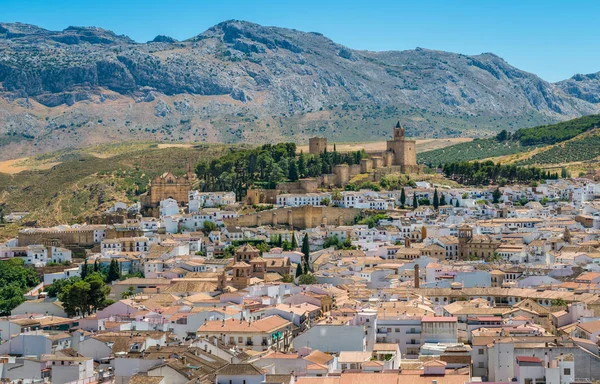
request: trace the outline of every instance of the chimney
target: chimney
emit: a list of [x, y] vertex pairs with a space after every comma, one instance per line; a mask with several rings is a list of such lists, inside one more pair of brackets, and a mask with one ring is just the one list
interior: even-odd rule
[[420, 286], [419, 269], [419, 265], [417, 264], [415, 264], [414, 269], [414, 288], [419, 288]]

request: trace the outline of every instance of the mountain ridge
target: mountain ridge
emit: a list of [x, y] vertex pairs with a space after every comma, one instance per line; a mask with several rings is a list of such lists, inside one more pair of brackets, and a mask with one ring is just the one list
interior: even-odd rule
[[100, 142], [135, 140], [218, 142], [265, 142], [290, 139], [303, 143], [309, 136], [319, 135], [340, 141], [384, 139], [389, 136], [389, 125], [399, 118], [404, 121], [410, 135], [415, 137], [486, 136], [501, 130], [544, 124], [599, 112], [600, 80], [592, 75], [576, 75], [559, 83], [549, 83], [534, 75], [514, 67], [493, 53], [466, 55], [420, 48], [402, 51], [373, 51], [355, 50], [336, 43], [320, 33], [266, 26], [243, 21], [227, 20], [183, 41], [160, 35], [150, 42], [138, 43], [127, 37], [98, 27], [69, 27], [59, 32], [19, 23], [0, 23], [0, 109], [0, 146], [12, 155], [26, 155], [70, 147], [79, 147]]

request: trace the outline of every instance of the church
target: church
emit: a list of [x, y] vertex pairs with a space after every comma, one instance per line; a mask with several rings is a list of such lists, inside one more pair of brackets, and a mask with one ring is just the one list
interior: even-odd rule
[[140, 200], [143, 211], [154, 216], [158, 216], [158, 208], [161, 201], [170, 198], [176, 200], [181, 207], [189, 202], [189, 193], [192, 189], [192, 184], [195, 176], [191, 169], [191, 167], [188, 163], [186, 176], [178, 177], [169, 172], [164, 173], [151, 181], [146, 194], [141, 196]]

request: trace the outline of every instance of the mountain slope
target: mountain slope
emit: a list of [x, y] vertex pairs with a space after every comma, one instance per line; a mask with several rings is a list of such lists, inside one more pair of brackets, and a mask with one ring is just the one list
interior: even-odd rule
[[405, 121], [410, 136], [433, 137], [464, 135], [482, 136], [504, 128], [531, 126], [599, 112], [590, 93], [578, 92], [563, 84], [550, 84], [534, 75], [518, 70], [493, 54], [471, 56], [423, 49], [385, 52], [356, 51], [337, 44], [320, 34], [259, 25], [240, 21], [226, 21], [182, 43], [163, 35], [144, 45], [100, 28], [73, 27], [57, 32], [22, 24], [0, 24], [0, 144], [7, 148], [0, 157], [42, 152], [73, 146], [79, 147], [95, 143], [136, 139], [173, 141], [238, 142], [266, 142], [288, 138], [299, 141], [318, 134], [337, 140], [376, 140], [388, 137], [390, 124], [399, 118]]
[[529, 128], [523, 128], [511, 133], [504, 131], [492, 138], [478, 139], [468, 143], [462, 143], [417, 154], [419, 163], [436, 165], [450, 162], [490, 159], [504, 163], [533, 164], [539, 165], [548, 164], [561, 164], [593, 160], [600, 155], [600, 131], [600, 115], [591, 115], [554, 124]]

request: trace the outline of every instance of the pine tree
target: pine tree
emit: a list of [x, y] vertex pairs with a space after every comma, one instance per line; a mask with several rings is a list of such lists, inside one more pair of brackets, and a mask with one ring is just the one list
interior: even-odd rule
[[306, 263], [308, 264], [309, 263], [310, 253], [310, 246], [309, 241], [308, 234], [306, 233], [303, 239], [302, 246], [302, 252], [304, 256], [305, 262]]
[[297, 278], [303, 274], [302, 266], [300, 262], [299, 264], [298, 262], [296, 270], [296, 275], [295, 273], [296, 278]]
[[84, 280], [88, 275], [88, 260], [89, 259], [85, 258], [80, 275], [81, 279]]
[[401, 192], [400, 201], [402, 209], [404, 207], [406, 203], [406, 196], [404, 187], [402, 187]]
[[413, 197], [413, 201], [412, 206], [413, 204], [413, 209], [419, 208], [418, 207], [418, 202], [416, 194], [414, 194]]
[[292, 237], [291, 244], [292, 250], [296, 250], [294, 249], [298, 248], [297, 240], [296, 239], [295, 232], [292, 233]]
[[440, 204], [438, 193], [437, 187], [434, 192], [433, 201], [433, 205], [436, 210], [439, 208]]

